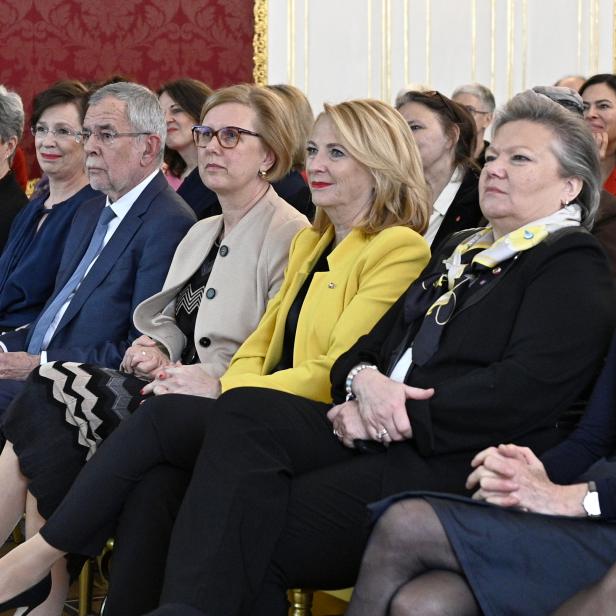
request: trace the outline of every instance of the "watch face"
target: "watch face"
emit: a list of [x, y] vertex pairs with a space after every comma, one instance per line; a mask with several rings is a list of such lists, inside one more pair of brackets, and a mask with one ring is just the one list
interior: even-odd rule
[[594, 491], [589, 491], [584, 497], [582, 505], [588, 516], [600, 516], [601, 512], [599, 502], [599, 497], [598, 492]]

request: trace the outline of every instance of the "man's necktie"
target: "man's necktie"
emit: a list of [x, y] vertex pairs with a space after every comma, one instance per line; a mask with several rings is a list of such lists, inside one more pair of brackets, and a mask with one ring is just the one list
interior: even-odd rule
[[111, 208], [107, 206], [102, 211], [87, 250], [68, 281], [36, 321], [33, 332], [26, 352], [33, 354], [39, 354], [46, 334], [58, 312], [74, 292], [83, 279], [89, 266], [102, 250], [104, 237], [109, 223], [116, 215]]

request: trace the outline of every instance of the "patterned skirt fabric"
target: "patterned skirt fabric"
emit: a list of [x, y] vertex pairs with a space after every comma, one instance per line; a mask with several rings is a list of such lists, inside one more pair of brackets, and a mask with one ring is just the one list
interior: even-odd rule
[[36, 497], [39, 511], [47, 519], [60, 503], [82, 467], [92, 456], [105, 438], [138, 407], [143, 398], [140, 392], [146, 381], [107, 368], [71, 362], [54, 362], [42, 366], [32, 373], [23, 392], [13, 402], [2, 418], [2, 431], [8, 441], [12, 443], [19, 460], [21, 471], [28, 478], [30, 492]]

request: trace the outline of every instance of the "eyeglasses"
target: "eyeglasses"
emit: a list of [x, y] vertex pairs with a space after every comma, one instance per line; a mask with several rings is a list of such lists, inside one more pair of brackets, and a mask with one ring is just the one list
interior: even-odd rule
[[241, 128], [233, 126], [223, 127], [215, 131], [211, 127], [200, 125], [196, 125], [192, 127], [193, 140], [196, 146], [202, 148], [207, 146], [215, 136], [220, 146], [227, 149], [231, 149], [237, 146], [241, 135], [246, 135], [260, 137], [260, 134]]
[[44, 139], [50, 132], [57, 140], [67, 140], [71, 139], [80, 144], [83, 135], [79, 132], [68, 128], [62, 127], [55, 129], [51, 129], [47, 127], [38, 125], [31, 127], [31, 132], [35, 139]]
[[151, 132], [119, 132], [107, 129], [93, 131], [87, 130], [82, 131], [81, 134], [84, 144], [92, 137], [95, 137], [103, 146], [112, 146], [116, 138], [121, 137], [135, 137], [145, 135], [151, 135]]
[[462, 105], [458, 103], [459, 104], [466, 109], [469, 113], [477, 115], [487, 115], [491, 113], [492, 112], [488, 111], [479, 110], [470, 105]]

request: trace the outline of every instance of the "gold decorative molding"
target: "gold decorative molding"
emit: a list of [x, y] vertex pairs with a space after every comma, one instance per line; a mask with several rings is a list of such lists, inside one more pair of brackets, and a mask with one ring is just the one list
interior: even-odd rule
[[471, 0], [471, 81], [476, 82], [477, 80], [477, 0]]
[[496, 46], [496, 0], [491, 0], [490, 17], [491, 24], [490, 27], [491, 32], [490, 37], [490, 88], [494, 93], [495, 89]]
[[515, 31], [515, 18], [513, 0], [507, 0], [507, 81], [508, 99], [513, 96], [514, 75], [513, 73], [514, 69], [513, 65], [514, 57]]
[[368, 90], [367, 94], [368, 98], [372, 98], [372, 0], [367, 0], [367, 34], [368, 59], [367, 63], [368, 77]]
[[295, 0], [288, 0], [287, 5], [287, 60], [288, 64], [287, 69], [287, 82], [292, 85], [296, 84], [295, 74], [296, 58], [295, 47], [296, 49], [296, 25], [295, 4]]
[[[583, 0], [578, 0], [577, 13], [577, 70], [578, 74], [583, 73], [582, 66], [582, 13], [583, 5], [582, 7]], [[616, 9], [616, 0], [615, 0], [614, 4]]]
[[612, 42], [612, 72], [616, 72], [616, 0], [614, 0], [613, 5], [613, 21]]
[[[410, 82], [409, 63], [409, 0], [404, 0], [403, 5], [403, 34], [404, 56], [404, 63], [403, 67], [404, 75], [404, 87]], [[616, 0], [614, 0], [614, 1], [616, 5]]]
[[266, 85], [268, 81], [268, 0], [255, 0], [254, 5], [254, 24], [253, 47], [253, 79], [256, 84], [261, 85]]
[[431, 0], [426, 0], [425, 6], [426, 10], [426, 20], [425, 31], [426, 29], [425, 40], [426, 68], [425, 75], [425, 84], [429, 87], [431, 87], [431, 39]]

